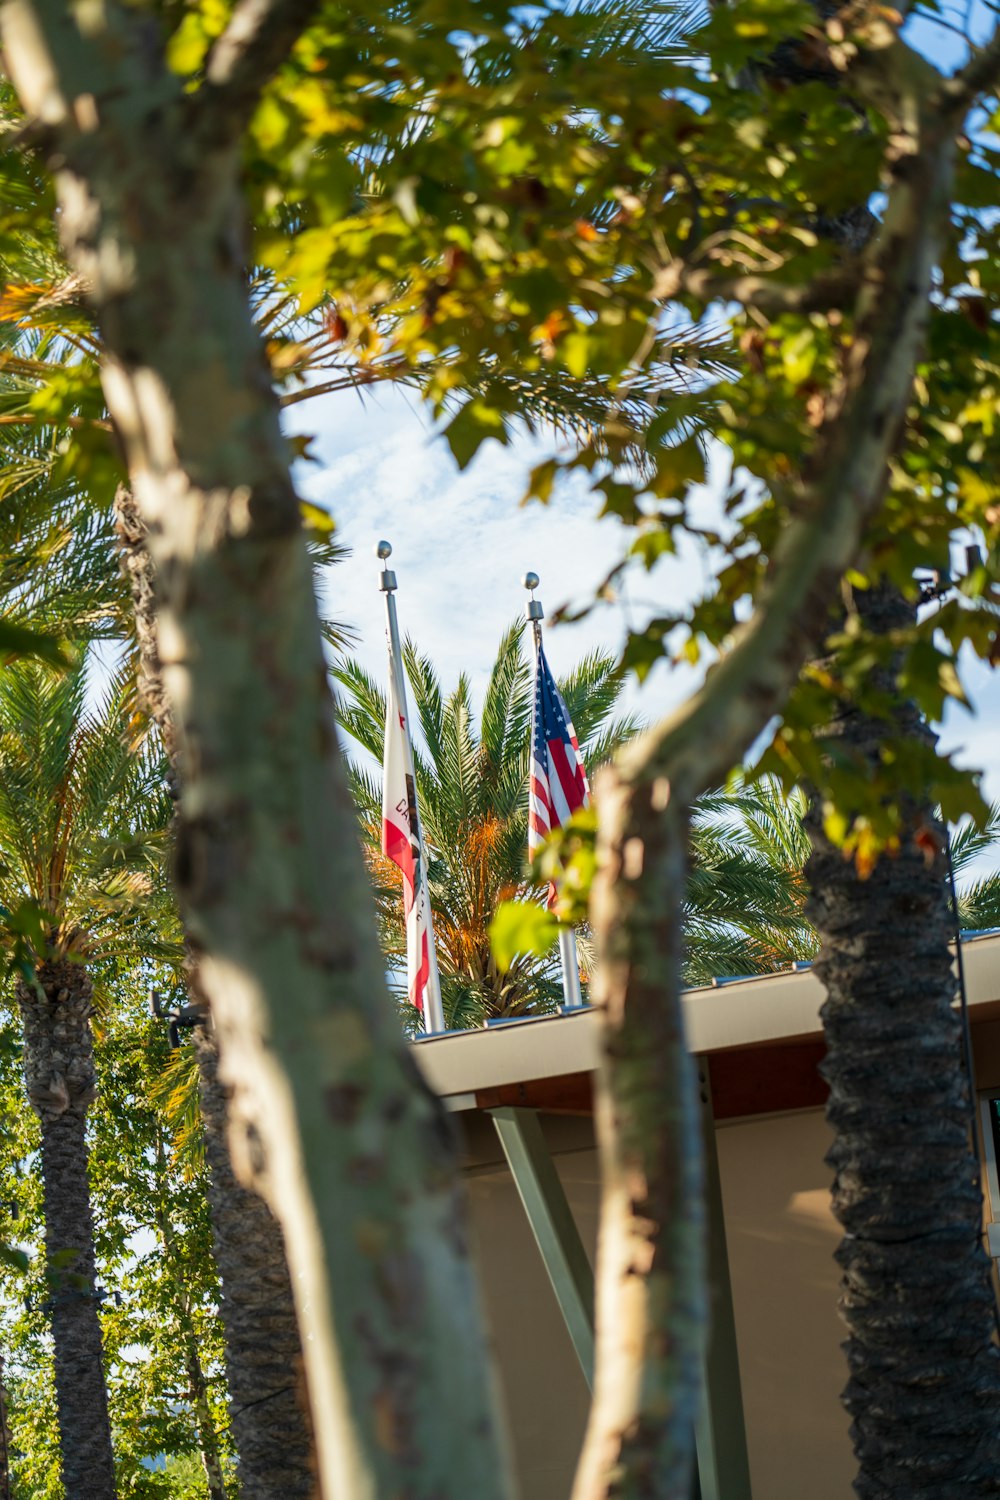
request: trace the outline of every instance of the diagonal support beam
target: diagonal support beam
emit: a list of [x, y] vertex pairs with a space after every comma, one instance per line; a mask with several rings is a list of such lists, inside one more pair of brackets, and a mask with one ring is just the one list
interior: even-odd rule
[[502, 1107], [490, 1110], [502, 1148], [588, 1386], [592, 1386], [594, 1365], [594, 1276], [573, 1215], [545, 1141], [536, 1111], [526, 1108]]
[[[692, 1500], [751, 1500], [751, 1495], [734, 1318], [714, 1125], [706, 1059], [699, 1059], [699, 1079], [705, 1141], [709, 1276], [712, 1301], [710, 1334], [703, 1378], [703, 1401], [696, 1429], [697, 1466], [692, 1479]], [[592, 1386], [594, 1361], [594, 1276], [573, 1215], [545, 1141], [537, 1113], [531, 1109], [503, 1106], [489, 1111], [588, 1386]]]

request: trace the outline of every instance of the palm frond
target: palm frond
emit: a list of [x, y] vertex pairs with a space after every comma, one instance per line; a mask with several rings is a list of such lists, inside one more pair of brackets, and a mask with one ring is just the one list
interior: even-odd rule
[[515, 757], [527, 740], [531, 713], [531, 672], [523, 650], [525, 622], [517, 619], [504, 633], [490, 675], [484, 699], [479, 738], [484, 761], [483, 774], [498, 781], [514, 749]]
[[150, 1092], [150, 1099], [168, 1124], [173, 1141], [173, 1157], [192, 1175], [203, 1165], [205, 1155], [203, 1126], [201, 1113], [197, 1059], [193, 1046], [187, 1045], [172, 1049], [165, 1067], [155, 1077]]
[[135, 717], [131, 687], [121, 674], [112, 679], [99, 706], [88, 711], [86, 661], [82, 658], [73, 670], [58, 675], [35, 663], [21, 663], [0, 673], [0, 899], [9, 907], [30, 899], [47, 913], [54, 948], [98, 959], [109, 950], [175, 961], [179, 947], [176, 921], [165, 878], [166, 830], [172, 812], [159, 747]]
[[964, 821], [950, 834], [950, 849], [952, 865], [956, 877], [962, 874], [970, 864], [984, 854], [994, 851], [1000, 846], [1000, 803], [993, 803], [990, 808], [988, 819], [981, 829], [970, 820]]
[[405, 670], [414, 696], [414, 702], [433, 772], [440, 772], [444, 751], [444, 705], [440, 684], [430, 659], [424, 655], [420, 655], [411, 639], [407, 638], [403, 648]]
[[960, 928], [966, 932], [1000, 927], [1000, 872], [995, 871], [963, 887], [958, 893], [958, 912]]

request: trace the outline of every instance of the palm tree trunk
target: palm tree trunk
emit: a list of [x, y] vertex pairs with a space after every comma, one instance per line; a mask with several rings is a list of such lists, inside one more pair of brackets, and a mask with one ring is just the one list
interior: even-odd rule
[[[205, 1146], [209, 1169], [208, 1194], [215, 1258], [222, 1282], [220, 1312], [224, 1335], [231, 1418], [244, 1500], [306, 1500], [317, 1493], [313, 1433], [306, 1397], [300, 1340], [282, 1230], [261, 1197], [236, 1181], [227, 1143], [227, 1095], [218, 1078], [218, 1045], [208, 1024], [195, 1030]], [[143, 524], [131, 492], [121, 485], [115, 499], [116, 525], [123, 564], [132, 594], [139, 656], [138, 689], [164, 743], [174, 795], [179, 793], [181, 778], [175, 726], [165, 691], [156, 632], [156, 578]], [[186, 967], [192, 999], [199, 996], [196, 954], [188, 942]]]
[[[824, 1069], [831, 1091], [827, 1114], [836, 1136], [827, 1160], [834, 1170], [833, 1209], [845, 1232], [837, 1257], [843, 1271], [840, 1306], [848, 1331], [849, 1382], [844, 1394], [859, 1468], [855, 1491], [866, 1500], [942, 1500], [1000, 1494], [1000, 1355], [994, 1343], [995, 1311], [988, 1259], [982, 1244], [980, 1182], [971, 1142], [971, 1103], [962, 1060], [950, 940], [952, 927], [944, 876], [944, 832], [929, 805], [911, 804], [901, 849], [894, 857], [883, 856], [865, 879], [824, 836], [817, 808], [810, 815], [810, 912], [823, 944], [815, 968], [828, 993], [822, 1015], [828, 1050]], [[838, 749], [863, 764], [878, 767], [887, 724], [846, 703], [829, 731]], [[913, 610], [894, 589], [880, 587], [856, 598], [866, 625], [882, 634], [912, 624]], [[914, 705], [901, 703], [893, 715], [892, 734], [931, 738]], [[896, 672], [889, 666], [876, 686], [893, 693]]]
[[303, 1360], [281, 1229], [262, 1199], [236, 1181], [226, 1138], [227, 1096], [218, 1076], [218, 1051], [214, 1036], [203, 1026], [194, 1032], [198, 1060], [205, 1145], [209, 1168], [209, 1199], [215, 1256], [222, 1283], [221, 1313], [226, 1346], [231, 1418], [239, 1458], [242, 1500], [310, 1500], [318, 1494], [311, 1423], [306, 1405]]
[[104, 1369], [88, 1171], [86, 1116], [97, 1089], [91, 1029], [91, 983], [82, 964], [59, 960], [37, 964], [35, 985], [18, 977], [17, 995], [24, 1031], [24, 1072], [29, 1101], [40, 1118], [46, 1256], [63, 1483], [69, 1500], [115, 1500], [115, 1471]]

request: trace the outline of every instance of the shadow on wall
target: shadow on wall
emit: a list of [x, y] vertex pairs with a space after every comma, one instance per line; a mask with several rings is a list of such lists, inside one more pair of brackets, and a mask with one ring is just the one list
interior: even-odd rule
[[[522, 1500], [568, 1500], [589, 1410], [589, 1393], [491, 1121], [471, 1114], [462, 1117], [467, 1150], [466, 1183], [472, 1215], [474, 1245], [482, 1274], [487, 1317], [497, 1358]], [[589, 1256], [594, 1257], [599, 1196], [597, 1159], [590, 1119], [546, 1116], [541, 1119], [546, 1139]]]
[[717, 1137], [753, 1492], [763, 1500], [849, 1500], [855, 1468], [848, 1432], [849, 1420], [838, 1398], [848, 1375], [840, 1346], [845, 1334], [836, 1310], [840, 1273], [833, 1257], [841, 1233], [829, 1207], [830, 1172], [823, 1160], [832, 1139], [821, 1109], [720, 1125]]

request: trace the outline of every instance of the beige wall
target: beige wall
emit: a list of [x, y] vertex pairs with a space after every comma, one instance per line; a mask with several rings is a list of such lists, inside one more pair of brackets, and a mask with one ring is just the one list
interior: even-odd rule
[[[839, 1392], [846, 1379], [836, 1309], [838, 1273], [833, 1257], [838, 1234], [828, 1206], [829, 1169], [822, 1162], [830, 1138], [820, 1110], [723, 1124], [717, 1134], [754, 1500], [851, 1500], [852, 1459]], [[586, 1418], [587, 1390], [490, 1122], [472, 1114], [463, 1116], [474, 1235], [524, 1500], [567, 1500]], [[598, 1198], [597, 1165], [589, 1120], [549, 1117], [543, 1121], [547, 1140], [589, 1252], [593, 1255]]]
[[839, 1231], [829, 1207], [830, 1172], [822, 1160], [831, 1140], [821, 1110], [722, 1124], [716, 1134], [722, 1187], [754, 1500], [851, 1500], [854, 1468], [847, 1431], [849, 1423], [838, 1398], [846, 1379], [846, 1366], [839, 1346], [845, 1333], [835, 1310], [840, 1273], [833, 1258]]
[[[523, 1500], [568, 1500], [590, 1399], [587, 1387], [499, 1146], [493, 1125], [481, 1115], [464, 1115], [463, 1120], [468, 1150], [466, 1179], [472, 1213], [474, 1243], [482, 1272], [487, 1314], [499, 1368]], [[543, 1124], [547, 1141], [591, 1259], [594, 1253], [598, 1198], [597, 1165], [590, 1119], [545, 1117]]]
[[[840, 1392], [847, 1378], [840, 1345], [845, 1334], [836, 1312], [839, 1272], [833, 1257], [839, 1234], [829, 1208], [830, 1171], [823, 1161], [831, 1138], [820, 1109], [725, 1122], [716, 1131], [754, 1500], [851, 1500], [854, 1467]], [[586, 1418], [588, 1393], [491, 1124], [487, 1117], [473, 1112], [459, 1115], [465, 1135], [474, 1235], [483, 1272], [487, 1310], [497, 1351], [524, 1500], [567, 1500]], [[543, 1121], [546, 1137], [589, 1253], [593, 1256], [599, 1190], [590, 1119], [547, 1116]], [[973, 1026], [978, 1087], [1000, 1089], [1000, 1018], [985, 1018]], [[991, 1212], [1000, 1221], [1000, 1202]]]

